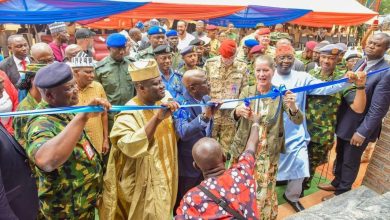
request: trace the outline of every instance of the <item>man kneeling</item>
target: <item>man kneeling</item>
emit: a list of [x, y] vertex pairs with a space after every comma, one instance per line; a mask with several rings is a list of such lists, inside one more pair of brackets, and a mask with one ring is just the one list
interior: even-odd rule
[[225, 163], [226, 159], [219, 143], [214, 139], [205, 137], [196, 142], [192, 150], [192, 154], [194, 159], [194, 166], [201, 170], [205, 179], [201, 184], [187, 192], [180, 204], [178, 209], [176, 219], [204, 218], [207, 219], [257, 219], [258, 214], [256, 202], [256, 184], [253, 177], [255, 164], [255, 154], [258, 149], [259, 135], [259, 123], [260, 117], [253, 114], [253, 122], [250, 135], [245, 150], [240, 157], [238, 163], [229, 169], [225, 170]]

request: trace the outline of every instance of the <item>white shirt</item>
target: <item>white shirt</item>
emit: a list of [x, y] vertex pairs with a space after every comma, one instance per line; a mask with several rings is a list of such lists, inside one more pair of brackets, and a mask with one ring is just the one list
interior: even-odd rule
[[[13, 56], [14, 61], [17, 67], [18, 71], [24, 71], [24, 69], [21, 63], [22, 60], [18, 59], [17, 57]], [[26, 63], [27, 64], [25, 65], [30, 64], [30, 59], [29, 61], [28, 57], [25, 58]]]
[[[3, 96], [0, 100], [0, 112], [3, 113], [7, 112], [11, 112], [12, 110], [13, 105], [11, 100], [7, 92], [4, 89], [3, 94]], [[10, 119], [11, 121], [11, 117], [1, 117], [0, 120], [3, 125], [9, 124], [8, 123]]]
[[180, 50], [184, 49], [185, 47], [189, 46], [190, 42], [195, 39], [195, 37], [187, 32], [185, 33], [185, 37], [184, 39], [180, 39], [180, 36], [179, 38], [179, 42], [177, 48]]

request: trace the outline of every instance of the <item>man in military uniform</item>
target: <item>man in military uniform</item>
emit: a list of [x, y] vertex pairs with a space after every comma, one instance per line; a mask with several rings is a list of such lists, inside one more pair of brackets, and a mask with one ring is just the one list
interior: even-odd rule
[[200, 67], [204, 67], [203, 66], [206, 61], [206, 59], [207, 58], [203, 57], [204, 51], [204, 46], [205, 42], [202, 39], [196, 38], [190, 42], [190, 46], [194, 46], [197, 53], [197, 62], [196, 66]]
[[329, 44], [330, 43], [324, 42], [320, 42], [314, 47], [312, 57], [312, 61], [306, 65], [305, 71], [308, 72], [309, 72], [314, 69], [315, 70], [317, 70], [320, 66], [319, 59], [320, 61], [320, 49], [325, 46]]
[[317, 44], [317, 42], [313, 41], [309, 41], [307, 42], [306, 42], [304, 51], [300, 54], [296, 56], [296, 58], [303, 62], [306, 69], [306, 67], [312, 60], [313, 51], [315, 47]]
[[[247, 79], [249, 71], [246, 63], [235, 56], [237, 48], [235, 41], [231, 40], [225, 40], [221, 45], [218, 52], [222, 55], [207, 60], [204, 68], [207, 74], [207, 79], [210, 84], [211, 91], [209, 96], [213, 99], [233, 99], [238, 98], [241, 91], [247, 84]], [[230, 109], [224, 109], [216, 113], [215, 116], [213, 132], [213, 138], [219, 140], [224, 150], [225, 154], [229, 153], [231, 144], [235, 131], [235, 122], [230, 116]]]
[[194, 69], [199, 69], [201, 68], [197, 66], [198, 58], [198, 54], [195, 46], [188, 46], [181, 50], [180, 52], [182, 56], [182, 60], [184, 61], [183, 65], [180, 67], [178, 71], [182, 74], [184, 74], [186, 71]]
[[161, 45], [166, 44], [166, 31], [162, 27], [156, 26], [152, 26], [148, 31], [148, 36], [150, 44], [150, 46], [144, 50], [140, 51], [138, 55], [138, 60], [141, 59], [152, 59], [154, 58], [154, 54], [153, 51], [157, 46]]
[[[100, 156], [94, 149], [89, 139], [83, 130], [87, 120], [102, 113], [81, 113], [76, 115], [72, 114], [58, 114], [31, 116], [27, 124], [26, 143], [26, 152], [29, 158], [36, 167], [35, 171], [38, 176], [39, 183], [39, 187], [40, 210], [45, 219], [94, 219], [96, 205], [100, 197], [103, 177], [102, 160]], [[40, 69], [37, 73], [34, 80], [35, 84], [39, 89], [42, 97], [42, 102], [38, 105], [38, 109], [72, 106], [78, 104], [78, 91], [76, 83], [73, 77], [71, 68], [67, 64], [56, 62]], [[100, 105], [106, 110], [111, 107], [107, 100], [101, 99], [95, 99], [88, 104], [91, 105]]]
[[[306, 111], [307, 123], [307, 128], [311, 138], [308, 148], [310, 176], [304, 187], [310, 187], [309, 185], [315, 173], [315, 170], [318, 166], [327, 162], [327, 156], [334, 144], [334, 137], [336, 125], [336, 117], [339, 106], [341, 102], [341, 93], [336, 93], [332, 95], [323, 96], [309, 95], [307, 99], [307, 107]], [[332, 81], [336, 79], [344, 77], [344, 72], [337, 71], [336, 68], [338, 57], [341, 52], [340, 48], [334, 44], [330, 44], [319, 49], [320, 55], [320, 68], [311, 70], [309, 74], [318, 79], [325, 81]]]
[[341, 71], [345, 73], [347, 70], [346, 60], [344, 59], [344, 55], [345, 55], [348, 49], [347, 45], [343, 43], [337, 43], [336, 45], [338, 46], [341, 51], [341, 53], [339, 54], [337, 63], [336, 68], [337, 71]]
[[249, 51], [255, 46], [260, 44], [259, 43], [256, 39], [247, 39], [249, 40], [245, 40], [242, 49], [239, 49], [237, 57], [248, 62], [249, 63], [250, 61], [248, 55], [249, 55]]
[[270, 45], [270, 34], [271, 32], [269, 28], [261, 28], [257, 31], [257, 35], [256, 36], [259, 43], [266, 48], [265, 54], [270, 56], [273, 57], [275, 56], [275, 48]]
[[163, 82], [165, 86], [165, 89], [169, 91], [170, 95], [174, 98], [175, 98], [180, 95], [184, 95], [185, 88], [182, 82], [182, 74], [177, 71], [172, 69], [172, 50], [170, 46], [166, 45], [161, 45], [154, 49], [155, 60], [157, 61], [158, 68]]
[[167, 32], [166, 31], [166, 35], [168, 43], [172, 50], [172, 68], [175, 70], [177, 70], [181, 61], [182, 61], [181, 56], [177, 47], [179, 42], [178, 35], [176, 30], [171, 30]]
[[210, 57], [218, 56], [219, 55], [218, 50], [221, 44], [218, 39], [217, 36], [218, 31], [218, 27], [214, 25], [207, 25], [206, 28], [208, 38], [210, 38]]
[[[113, 105], [123, 105], [129, 101], [135, 94], [134, 85], [130, 76], [128, 72], [128, 68], [131, 61], [126, 57], [126, 45], [127, 41], [126, 37], [119, 33], [115, 33], [110, 35], [107, 39], [107, 46], [111, 54], [105, 58], [101, 61], [97, 63], [95, 70], [95, 80], [99, 82], [103, 87], [107, 96], [109, 102]], [[109, 112], [108, 116], [108, 120], [109, 130], [111, 130], [115, 113]]]

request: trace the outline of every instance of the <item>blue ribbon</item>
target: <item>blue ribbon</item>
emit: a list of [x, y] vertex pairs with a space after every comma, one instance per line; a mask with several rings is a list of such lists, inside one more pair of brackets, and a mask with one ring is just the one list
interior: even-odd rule
[[[42, 115], [72, 113], [100, 112], [102, 112], [105, 110], [100, 106], [71, 106], [69, 107], [61, 107], [57, 108], [41, 109], [22, 111], [0, 113], [0, 117], [17, 117], [21, 116]], [[253, 96], [240, 99], [233, 99], [223, 100], [222, 103], [237, 102], [243, 102], [246, 104], [250, 103], [250, 101], [255, 99], [270, 98], [274, 99], [279, 96], [283, 96], [287, 90], [281, 87], [278, 89], [274, 88], [273, 90], [266, 94]], [[305, 86], [289, 89], [291, 92], [296, 93], [308, 91], [315, 89], [348, 82], [348, 78], [342, 78], [342, 79], [326, 82]], [[128, 111], [141, 110], [149, 110], [165, 108], [164, 106], [147, 106], [129, 105], [123, 106], [113, 105], [109, 111], [112, 112]], [[206, 106], [215, 105], [215, 103], [209, 102], [204, 104], [195, 104], [181, 105], [180, 108], [186, 108], [200, 106]], [[386, 71], [390, 69], [390, 67], [385, 68], [369, 72], [366, 77], [368, 77], [378, 73]], [[182, 117], [179, 115], [184, 113], [180, 113], [177, 117]]]

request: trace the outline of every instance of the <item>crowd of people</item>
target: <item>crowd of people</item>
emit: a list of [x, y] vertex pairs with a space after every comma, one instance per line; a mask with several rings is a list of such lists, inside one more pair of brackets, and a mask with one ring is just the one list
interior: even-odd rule
[[[322, 38], [307, 42], [302, 51], [295, 51], [292, 37], [279, 24], [272, 28], [259, 23], [254, 31], [241, 39], [231, 23], [224, 32], [217, 26], [197, 20], [195, 33], [188, 33], [187, 21], [178, 21], [174, 30], [154, 19], [144, 23], [139, 22], [130, 30], [110, 34], [105, 41], [110, 55], [95, 62], [93, 45], [95, 33], [84, 27], [75, 31], [76, 44], [68, 44], [69, 38], [65, 23], [59, 22], [48, 25], [53, 39], [51, 43], [36, 43], [30, 47], [23, 35], [11, 35], [8, 39], [8, 47], [12, 54], [0, 63], [0, 113], [75, 106], [100, 106], [104, 112], [58, 113], [11, 117], [0, 117], [0, 219], [95, 219], [97, 215], [101, 219], [276, 219], [278, 212], [276, 181], [288, 184], [282, 197], [298, 212], [305, 209], [299, 200], [310, 184], [317, 167], [327, 162], [329, 151], [336, 145], [335, 177], [330, 184], [319, 184], [319, 188], [333, 192], [326, 200], [350, 190], [359, 170], [361, 156], [368, 144], [376, 141], [379, 136], [382, 120], [388, 111], [390, 103], [390, 69], [385, 70], [367, 78], [367, 72], [389, 68], [385, 55], [390, 46], [390, 36], [385, 33], [370, 34], [363, 42], [363, 53], [353, 50], [344, 43], [332, 43]], [[323, 87], [314, 85], [346, 77], [348, 81]], [[135, 109], [118, 112], [110, 111], [112, 105], [129, 106]], [[270, 94], [277, 91], [281, 92], [274, 97], [248, 100], [248, 97]], [[294, 93], [290, 90], [299, 87], [308, 87], [305, 91]], [[238, 99], [243, 101], [224, 103], [228, 99]]]

